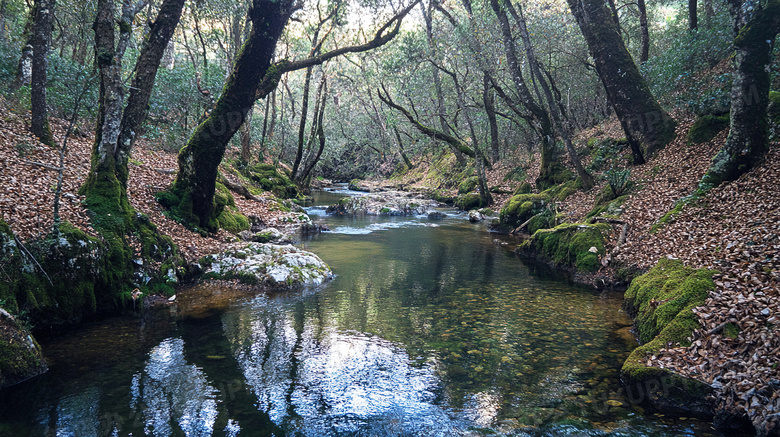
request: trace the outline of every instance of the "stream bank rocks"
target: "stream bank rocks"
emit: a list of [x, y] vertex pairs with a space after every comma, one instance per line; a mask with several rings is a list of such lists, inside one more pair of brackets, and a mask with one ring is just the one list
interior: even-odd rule
[[250, 242], [236, 244], [219, 254], [209, 255], [199, 260], [199, 264], [203, 271], [203, 279], [237, 279], [246, 283], [263, 285], [278, 288], [291, 288], [299, 286], [319, 285], [332, 278], [333, 274], [329, 266], [316, 255], [291, 245], [283, 245]]
[[47, 367], [40, 347], [27, 330], [10, 314], [0, 307], [0, 388], [9, 386], [39, 375], [47, 371]]
[[361, 215], [378, 216], [406, 216], [427, 214], [429, 210], [440, 205], [438, 202], [424, 197], [420, 194], [396, 191], [387, 191], [387, 192], [367, 194], [362, 196], [343, 197], [338, 203], [327, 208], [325, 213], [341, 216], [357, 216]]

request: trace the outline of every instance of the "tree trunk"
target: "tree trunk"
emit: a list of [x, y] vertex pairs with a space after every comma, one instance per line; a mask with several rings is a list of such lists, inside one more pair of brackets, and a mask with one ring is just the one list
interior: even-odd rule
[[165, 0], [139, 55], [126, 108], [123, 108], [125, 94], [121, 72], [121, 62], [132, 32], [132, 23], [137, 11], [128, 4], [124, 5], [119, 25], [118, 42], [115, 37], [114, 0], [99, 0], [94, 24], [96, 61], [100, 80], [100, 91], [97, 124], [90, 172], [80, 192], [86, 196], [85, 204], [95, 213], [113, 217], [105, 223], [112, 223], [118, 227], [117, 231], [123, 235], [133, 215], [127, 197], [128, 161], [130, 150], [145, 117], [158, 66], [164, 50], [178, 22], [184, 0]]
[[690, 30], [696, 30], [698, 27], [698, 19], [697, 10], [698, 4], [697, 0], [688, 0], [688, 5], [689, 27]]
[[318, 162], [324, 150], [326, 143], [326, 136], [325, 138], [323, 123], [325, 108], [328, 96], [328, 91], [326, 79], [323, 77], [318, 93], [319, 95], [318, 103], [314, 115], [314, 122], [316, 126], [316, 136], [318, 143], [318, 148], [314, 156], [307, 157], [306, 164], [298, 179], [301, 184], [307, 184], [307, 179]]
[[640, 45], [640, 63], [643, 64], [647, 62], [649, 58], [649, 48], [650, 44], [647, 11], [645, 0], [637, 0], [637, 5], [639, 10], [640, 32], [641, 36]]
[[31, 132], [39, 138], [41, 142], [50, 146], [55, 146], [48, 121], [46, 91], [47, 81], [48, 54], [51, 41], [55, 2], [54, 0], [37, 0], [35, 4], [35, 23], [33, 33], [33, 46], [31, 92]]
[[[651, 154], [664, 146], [675, 137], [675, 123], [663, 108], [657, 102], [633, 61], [623, 42], [618, 29], [611, 17], [611, 12], [602, 0], [567, 0], [587, 43], [590, 53], [594, 60], [597, 72], [604, 86], [610, 101], [627, 134], [633, 135], [642, 145], [644, 154]], [[635, 161], [643, 161], [645, 157], [635, 157]]]
[[246, 120], [245, 120], [240, 129], [240, 138], [241, 148], [240, 159], [243, 165], [248, 165], [251, 160], [251, 123], [253, 111], [251, 110], [254, 108], [250, 108], [250, 110], [247, 114]]
[[735, 54], [735, 68], [731, 93], [730, 130], [725, 144], [712, 160], [710, 167], [702, 182], [705, 188], [716, 186], [725, 181], [734, 180], [759, 162], [769, 148], [767, 110], [770, 85], [770, 70], [773, 42], [780, 29], [780, 0], [771, 0], [764, 8], [757, 4], [750, 8], [746, 8], [743, 0], [729, 0], [729, 4], [735, 36], [734, 40]]
[[227, 145], [244, 120], [249, 109], [256, 100], [266, 97], [277, 87], [283, 73], [322, 64], [332, 58], [343, 54], [367, 51], [386, 44], [398, 34], [403, 19], [412, 7], [416, 6], [416, 1], [393, 17], [377, 30], [372, 40], [364, 44], [344, 47], [298, 61], [283, 60], [272, 65], [271, 61], [278, 41], [288, 20], [298, 4], [292, 0], [254, 0], [248, 15], [253, 27], [238, 57], [232, 72], [214, 109], [193, 133], [178, 157], [179, 172], [171, 190], [180, 200], [177, 210], [181, 218], [187, 223], [208, 231], [214, 231], [218, 228], [216, 219], [220, 211], [214, 203], [214, 196], [217, 172]]
[[192, 134], [186, 146], [180, 151], [178, 159], [179, 171], [172, 190], [182, 201], [178, 209], [184, 220], [208, 231], [214, 231], [218, 228], [216, 218], [221, 211], [217, 211], [213, 201], [219, 164], [222, 160], [226, 146], [243, 122], [254, 101], [258, 86], [269, 68], [277, 42], [293, 10], [292, 2], [285, 0], [255, 0], [249, 14], [253, 28], [237, 59], [234, 68], [214, 109]]
[[400, 134], [396, 126], [393, 127], [393, 128], [398, 144], [400, 154], [404, 162], [409, 169], [413, 169], [414, 165], [413, 164], [405, 152]]
[[554, 154], [555, 137], [553, 130], [553, 125], [548, 114], [534, 99], [522, 76], [519, 60], [512, 35], [510, 23], [503, 7], [499, 4], [499, 0], [490, 0], [491, 5], [500, 23], [508, 66], [518, 95], [523, 106], [530, 112], [532, 117], [538, 124], [538, 132], [541, 138], [540, 156], [541, 166], [538, 182], [542, 182], [550, 178], [554, 172], [555, 159]]
[[486, 73], [483, 74], [483, 102], [488, 120], [490, 129], [491, 159], [492, 163], [497, 163], [500, 159], [499, 133], [495, 108], [494, 101], [493, 89], [491, 85], [489, 75]]
[[296, 181], [296, 175], [304, 153], [305, 135], [306, 125], [308, 117], [308, 107], [312, 73], [314, 68], [310, 67], [306, 69], [303, 91], [301, 113], [301, 118], [299, 124], [297, 150], [291, 173], [291, 179]]

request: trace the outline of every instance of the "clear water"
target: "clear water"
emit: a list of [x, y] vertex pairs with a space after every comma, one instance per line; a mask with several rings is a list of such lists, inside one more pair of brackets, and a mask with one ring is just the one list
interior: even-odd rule
[[[179, 305], [144, 314], [110, 319], [43, 341], [51, 369], [43, 376], [0, 392], [0, 435], [19, 436], [264, 436], [367, 436], [590, 435], [641, 436], [713, 435], [708, 424], [691, 419], [674, 419], [644, 411], [625, 396], [618, 380], [618, 369], [633, 345], [619, 293], [599, 293], [550, 278], [535, 277], [497, 238], [453, 211], [444, 220], [430, 221], [427, 217], [346, 219], [325, 216], [322, 206], [308, 208], [314, 219], [327, 223], [332, 231], [299, 242], [329, 263], [338, 276], [321, 288], [279, 293], [259, 293], [214, 286], [198, 286], [179, 293]], [[332, 203], [344, 193], [320, 193], [318, 204]]]

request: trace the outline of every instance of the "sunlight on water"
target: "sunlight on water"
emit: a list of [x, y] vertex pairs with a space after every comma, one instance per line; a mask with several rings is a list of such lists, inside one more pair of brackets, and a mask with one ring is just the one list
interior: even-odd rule
[[[625, 395], [619, 381], [619, 367], [635, 344], [619, 293], [601, 293], [534, 276], [480, 224], [470, 224], [465, 215], [449, 211], [446, 219], [435, 221], [422, 217], [329, 217], [318, 205], [309, 210], [324, 213], [315, 218], [334, 230], [305, 238], [299, 245], [318, 254], [337, 273], [333, 281], [323, 286], [279, 293], [256, 293], [205, 284], [180, 292], [177, 305], [89, 325], [72, 334], [43, 343], [52, 369], [44, 376], [0, 392], [0, 436], [312, 436], [646, 436], [713, 435], [707, 423], [659, 416], [646, 412]], [[341, 194], [326, 194], [335, 202]]]

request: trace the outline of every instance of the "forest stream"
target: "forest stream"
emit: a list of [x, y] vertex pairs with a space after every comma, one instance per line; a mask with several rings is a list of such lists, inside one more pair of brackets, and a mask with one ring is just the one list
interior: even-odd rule
[[91, 323], [65, 335], [52, 335], [41, 341], [51, 368], [45, 375], [0, 392], [0, 434], [12, 436], [251, 436], [274, 435], [327, 436], [588, 435], [641, 436], [716, 435], [707, 422], [669, 417], [643, 410], [630, 390], [621, 389], [617, 373], [634, 344], [629, 320], [621, 310], [622, 294], [581, 288], [555, 278], [532, 275], [510, 249], [485, 230], [485, 224], [470, 224], [465, 214], [449, 210], [445, 219], [431, 220], [427, 216], [346, 218], [327, 216], [322, 205], [335, 203], [343, 194], [320, 191], [308, 213], [317, 221], [328, 224], [330, 231], [300, 240], [299, 245], [319, 255], [338, 275], [330, 283], [315, 289], [257, 294], [213, 285], [199, 285], [179, 292], [176, 305]]

